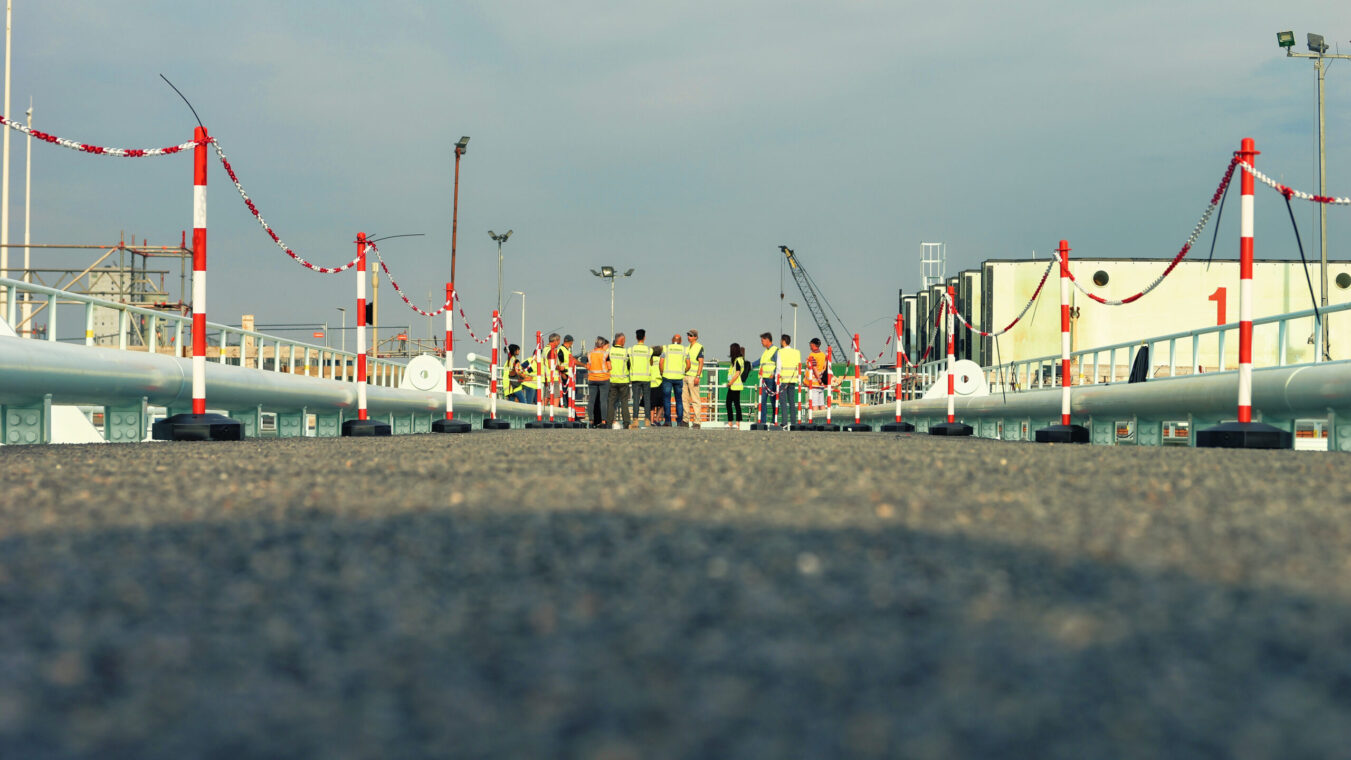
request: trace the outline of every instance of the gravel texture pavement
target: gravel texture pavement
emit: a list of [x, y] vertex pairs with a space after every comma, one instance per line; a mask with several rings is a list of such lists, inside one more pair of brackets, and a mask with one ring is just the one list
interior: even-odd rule
[[1351, 756], [1351, 461], [1344, 454], [1057, 446], [876, 434], [548, 430], [442, 436], [0, 448], [0, 758], [643, 758], [1319, 758]]

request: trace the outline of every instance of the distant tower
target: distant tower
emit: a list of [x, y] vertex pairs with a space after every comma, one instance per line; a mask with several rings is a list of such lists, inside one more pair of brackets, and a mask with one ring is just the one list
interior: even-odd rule
[[939, 242], [932, 243], [926, 242], [921, 242], [921, 260], [923, 289], [927, 290], [933, 286], [942, 284], [946, 277], [945, 265], [946, 257], [946, 244]]

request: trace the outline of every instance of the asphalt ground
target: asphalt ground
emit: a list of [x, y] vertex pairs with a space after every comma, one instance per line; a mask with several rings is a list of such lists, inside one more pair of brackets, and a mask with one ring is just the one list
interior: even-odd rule
[[776, 758], [897, 757], [1182, 758], [1319, 758], [1351, 756], [1351, 462], [1343, 454], [1059, 446], [882, 434], [558, 430], [399, 437], [0, 448], [0, 757], [7, 758]]

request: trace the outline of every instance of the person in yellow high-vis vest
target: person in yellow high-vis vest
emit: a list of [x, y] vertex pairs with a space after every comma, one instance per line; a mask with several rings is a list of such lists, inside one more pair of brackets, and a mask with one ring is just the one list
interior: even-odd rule
[[704, 360], [704, 347], [698, 340], [699, 332], [695, 329], [689, 329], [686, 334], [689, 340], [688, 357], [688, 366], [683, 383], [683, 396], [684, 406], [689, 415], [691, 427], [696, 427], [701, 424], [703, 417], [702, 399], [700, 392], [700, 384], [703, 378]]
[[779, 372], [778, 392], [779, 396], [779, 424], [787, 428], [796, 423], [796, 396], [802, 373], [802, 356], [798, 349], [791, 347], [790, 335], [784, 334], [781, 338], [781, 345], [777, 353]]
[[[682, 402], [682, 395], [685, 375], [688, 368], [688, 358], [685, 347], [681, 344], [681, 337], [678, 333], [672, 336], [672, 342], [664, 347], [659, 364], [663, 381], [663, 405], [667, 412], [668, 419], [664, 425], [672, 427], [680, 427], [684, 425], [684, 410]], [[674, 413], [670, 410], [673, 399], [675, 404]]]
[[629, 405], [630, 382], [629, 369], [629, 351], [625, 346], [627, 336], [623, 333], [617, 333], [609, 350], [610, 372], [610, 386], [607, 417], [615, 429], [627, 429], [631, 421]]
[[633, 424], [636, 428], [642, 419], [641, 410], [645, 407], [650, 411], [652, 407], [650, 400], [649, 385], [655, 369], [652, 348], [645, 344], [645, 329], [636, 329], [635, 334], [636, 343], [629, 348], [629, 366], [632, 403]]
[[763, 349], [761, 356], [753, 366], [759, 377], [759, 422], [765, 424], [772, 421], [775, 416], [777, 383], [776, 379], [778, 347], [774, 345], [771, 333], [765, 331], [760, 337]]
[[531, 354], [521, 365], [521, 374], [523, 378], [524, 398], [523, 402], [529, 404], [536, 404], [540, 390], [542, 377], [535, 354]]

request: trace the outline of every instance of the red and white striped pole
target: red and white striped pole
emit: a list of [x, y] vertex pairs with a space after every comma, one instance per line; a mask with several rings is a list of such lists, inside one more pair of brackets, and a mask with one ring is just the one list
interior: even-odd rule
[[955, 304], [955, 294], [953, 286], [947, 286], [947, 322], [946, 327], [947, 347], [947, 423], [951, 424], [955, 423], [955, 317], [956, 313]]
[[[1241, 171], [1241, 184], [1239, 324], [1238, 409], [1237, 414], [1239, 423], [1250, 423], [1252, 419], [1252, 286], [1254, 247], [1254, 179], [1252, 173]], [[1257, 153], [1253, 138], [1243, 138], [1239, 155], [1240, 161], [1254, 167]]]
[[862, 361], [861, 344], [859, 334], [853, 334], [853, 353], [854, 373], [853, 386], [854, 422], [850, 425], [845, 426], [846, 430], [853, 432], [870, 432], [872, 427], [861, 422], [862, 390], [862, 378], [861, 365]]
[[495, 309], [492, 315], [490, 378], [490, 416], [494, 421], [497, 417], [498, 375], [497, 371], [499, 356], [499, 313]]
[[366, 333], [366, 289], [367, 283], [366, 236], [364, 232], [359, 232], [357, 238], [358, 261], [357, 266], [357, 363], [358, 421], [368, 421], [367, 398], [367, 356]]
[[1068, 427], [1071, 423], [1070, 407], [1071, 403], [1071, 365], [1070, 352], [1071, 346], [1070, 323], [1070, 274], [1068, 258], [1069, 248], [1067, 240], [1062, 239], [1059, 244], [1060, 262], [1060, 299], [1062, 386], [1061, 411], [1061, 425]]
[[861, 405], [860, 382], [861, 378], [860, 355], [860, 342], [858, 333], [853, 335], [853, 358], [855, 373], [853, 387], [854, 417], [855, 426], [860, 423], [860, 409]]
[[537, 339], [535, 351], [536, 382], [540, 387], [537, 396], [537, 417], [536, 422], [540, 424], [543, 420], [543, 399], [548, 387], [548, 374], [544, 371], [544, 367], [542, 363], [542, 332], [537, 330]]
[[454, 359], [453, 325], [457, 296], [453, 282], [446, 283], [445, 319], [446, 323], [445, 336], [445, 418], [433, 423], [432, 431], [442, 433], [465, 433], [471, 431], [471, 426], [466, 422], [455, 420], [453, 408], [453, 373]]
[[559, 372], [557, 366], [557, 347], [551, 347], [547, 353], [547, 361], [549, 369], [547, 376], [552, 378], [548, 384], [549, 390], [549, 421], [551, 426], [555, 426], [555, 410], [561, 391], [559, 379]]
[[889, 423], [885, 423], [879, 428], [883, 432], [913, 432], [914, 428], [913, 424], [905, 423], [902, 418], [903, 378], [905, 357], [904, 348], [904, 319], [903, 314], [898, 314], [895, 322], [896, 360], [895, 367], [896, 371], [894, 387], [895, 401], [895, 420]]
[[192, 344], [192, 414], [201, 415], [206, 414], [205, 381], [206, 349], [207, 237], [207, 130], [200, 126], [195, 128], [193, 210]]
[[824, 392], [826, 423], [828, 429], [832, 424], [831, 399], [833, 372], [833, 346], [828, 346], [826, 354], [827, 358], [826, 367], [826, 378], [824, 384]]
[[577, 425], [577, 414], [575, 402], [576, 392], [576, 371], [577, 363], [575, 354], [569, 351], [569, 360], [568, 392], [569, 420], [573, 425]]

